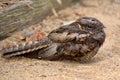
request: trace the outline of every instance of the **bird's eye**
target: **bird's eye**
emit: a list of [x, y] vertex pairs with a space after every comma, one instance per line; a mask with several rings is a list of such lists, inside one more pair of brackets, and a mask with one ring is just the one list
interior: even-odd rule
[[93, 18], [91, 21], [95, 21]]

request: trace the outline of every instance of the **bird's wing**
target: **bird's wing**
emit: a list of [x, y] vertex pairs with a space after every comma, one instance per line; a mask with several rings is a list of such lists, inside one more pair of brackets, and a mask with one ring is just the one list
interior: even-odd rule
[[67, 26], [63, 26], [57, 29], [52, 31], [48, 36], [53, 42], [62, 43], [73, 41], [79, 42], [77, 41], [81, 42], [79, 41], [83, 41], [88, 37], [92, 35], [88, 32], [84, 31], [79, 28], [79, 26], [75, 25], [65, 25]]

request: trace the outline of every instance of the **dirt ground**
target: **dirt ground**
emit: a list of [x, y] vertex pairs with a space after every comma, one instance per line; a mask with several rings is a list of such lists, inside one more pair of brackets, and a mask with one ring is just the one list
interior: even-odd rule
[[[44, 60], [32, 59], [21, 56], [20, 57], [16, 57], [9, 59], [5, 59], [0, 57], [0, 80], [120, 80], [120, 4], [116, 3], [104, 2], [104, 4], [101, 4], [93, 6], [81, 6], [78, 2], [77, 4], [73, 6], [60, 11], [58, 13], [60, 16], [60, 18], [55, 18], [54, 16], [48, 17], [44, 20], [42, 21], [46, 26], [47, 29], [45, 29], [46, 32], [50, 32], [51, 30], [56, 28], [60, 26], [62, 23], [62, 22], [74, 20], [78, 18], [80, 17], [78, 16], [91, 16], [97, 18], [102, 22], [103, 22], [106, 27], [105, 29], [106, 35], [107, 35], [106, 40], [102, 47], [100, 49], [97, 55], [90, 61], [86, 63], [74, 62], [76, 61], [68, 60], [50, 61]], [[52, 28], [52, 29], [50, 28], [51, 26]]]

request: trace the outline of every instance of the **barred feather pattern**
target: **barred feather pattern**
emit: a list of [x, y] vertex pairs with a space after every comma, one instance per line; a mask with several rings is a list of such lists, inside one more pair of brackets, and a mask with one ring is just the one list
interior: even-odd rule
[[77, 60], [81, 60], [90, 59], [97, 54], [98, 51], [101, 46], [104, 43], [106, 35], [104, 31], [104, 26], [98, 19], [90, 17], [84, 17], [80, 18], [74, 22], [68, 25], [62, 26], [57, 29], [54, 30], [49, 33], [48, 36], [45, 37], [37, 41], [33, 41], [23, 44], [16, 45], [8, 48], [4, 48], [3, 51], [3, 57], [7, 58], [18, 55], [25, 54], [30, 52], [37, 51], [38, 49], [38, 53], [37, 57], [40, 58], [52, 60], [53, 59], [57, 59], [61, 57], [63, 57]]
[[15, 45], [11, 47], [5, 48], [2, 50], [4, 54], [3, 53], [3, 57], [8, 58], [12, 57], [13, 56], [24, 54], [34, 51], [47, 47], [51, 44], [51, 41], [46, 37], [44, 38], [39, 40], [31, 41], [26, 43]]

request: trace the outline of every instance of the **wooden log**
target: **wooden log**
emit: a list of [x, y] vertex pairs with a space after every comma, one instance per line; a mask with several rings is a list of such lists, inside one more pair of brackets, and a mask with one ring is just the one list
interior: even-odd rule
[[45, 16], [52, 14], [51, 6], [49, 2], [50, 1], [51, 1], [51, 2], [56, 10], [58, 10], [70, 5], [74, 2], [79, 1], [77, 0], [61, 0], [62, 2], [61, 6], [57, 1], [58, 0], [22, 0], [20, 1], [21, 0], [17, 1], [13, 4], [11, 4], [7, 6], [4, 8], [0, 9], [0, 39], [2, 39], [8, 36], [9, 36], [15, 32], [22, 29], [31, 26], [29, 25], [33, 25], [39, 22], [44, 18], [45, 18]]

